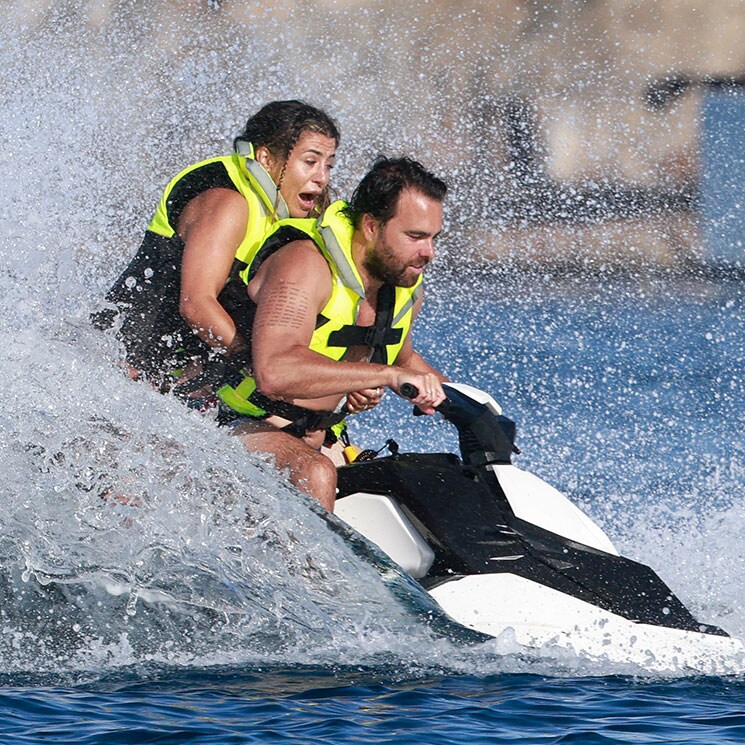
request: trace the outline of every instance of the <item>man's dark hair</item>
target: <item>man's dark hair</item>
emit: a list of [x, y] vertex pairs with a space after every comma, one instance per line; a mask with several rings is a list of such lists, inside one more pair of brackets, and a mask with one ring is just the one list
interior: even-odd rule
[[265, 146], [277, 158], [286, 161], [300, 136], [307, 131], [318, 133], [333, 139], [338, 146], [340, 138], [338, 127], [332, 118], [323, 111], [299, 100], [271, 101], [249, 118], [243, 131], [237, 139], [251, 142], [255, 148]]
[[382, 223], [386, 223], [395, 215], [401, 193], [407, 189], [412, 189], [438, 202], [443, 202], [447, 192], [446, 183], [428, 171], [418, 162], [406, 157], [398, 158], [383, 158], [377, 160], [356, 188], [348, 204], [343, 211], [354, 227], [359, 227], [361, 217], [365, 214], [369, 214]]

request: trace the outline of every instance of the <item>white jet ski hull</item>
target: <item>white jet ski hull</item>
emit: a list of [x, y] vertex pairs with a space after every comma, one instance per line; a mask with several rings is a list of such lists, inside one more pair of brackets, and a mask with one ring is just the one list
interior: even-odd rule
[[550, 653], [558, 648], [566, 650], [582, 658], [603, 663], [630, 665], [654, 672], [693, 672], [716, 675], [740, 673], [745, 666], [745, 647], [741, 641], [730, 637], [637, 623], [578, 599], [518, 576], [506, 573], [462, 577], [430, 589], [430, 593], [443, 611], [459, 624], [504, 641], [512, 648], [513, 644]]
[[463, 460], [449, 454], [398, 455], [340, 469], [336, 515], [385, 552], [424, 587], [447, 615], [460, 625], [485, 635], [538, 650], [565, 649], [587, 659], [636, 665], [647, 670], [671, 672], [681, 670], [712, 674], [738, 673], [745, 667], [745, 646], [719, 628], [698, 622], [650, 568], [620, 556], [609, 537], [593, 520], [547, 482], [510, 464], [514, 427], [490, 396], [467, 386], [447, 384], [451, 415], [442, 414], [458, 427]]

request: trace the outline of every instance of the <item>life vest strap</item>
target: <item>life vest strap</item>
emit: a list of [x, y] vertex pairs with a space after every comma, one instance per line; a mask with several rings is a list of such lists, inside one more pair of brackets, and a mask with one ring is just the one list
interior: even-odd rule
[[308, 431], [328, 429], [343, 422], [348, 413], [343, 411], [314, 410], [286, 402], [270, 398], [259, 391], [254, 380], [244, 365], [240, 370], [233, 368], [234, 378], [217, 391], [217, 395], [221, 400], [223, 405], [233, 410], [237, 417], [246, 416], [257, 419], [264, 419], [272, 414], [291, 421], [286, 430], [301, 437]]
[[327, 429], [343, 421], [349, 413], [341, 411], [317, 411], [283, 401], [272, 400], [256, 389], [246, 398], [249, 402], [272, 414], [290, 420], [291, 424], [284, 428], [294, 434], [290, 429], [303, 430], [303, 435], [308, 431]]
[[388, 345], [395, 345], [400, 341], [402, 334], [402, 329], [392, 329], [380, 328], [376, 325], [372, 326], [364, 326], [348, 325], [331, 333], [328, 340], [328, 345], [342, 347], [365, 346], [375, 350]]
[[394, 346], [400, 342], [403, 332], [402, 328], [392, 328], [396, 297], [394, 286], [385, 284], [380, 287], [378, 292], [375, 322], [372, 326], [347, 325], [329, 334], [328, 345], [341, 347], [366, 346], [370, 348], [369, 361], [385, 364], [389, 363], [386, 347], [390, 345]]

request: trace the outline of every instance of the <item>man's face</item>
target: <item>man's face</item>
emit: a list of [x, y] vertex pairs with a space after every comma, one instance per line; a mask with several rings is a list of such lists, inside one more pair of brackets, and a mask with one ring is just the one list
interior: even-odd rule
[[372, 278], [395, 286], [412, 287], [434, 256], [435, 250], [434, 243], [442, 228], [443, 213], [442, 204], [413, 189], [406, 189], [400, 195], [395, 216], [383, 225], [369, 216], [364, 216], [363, 221], [367, 218], [366, 229], [368, 240], [368, 246], [363, 265]]

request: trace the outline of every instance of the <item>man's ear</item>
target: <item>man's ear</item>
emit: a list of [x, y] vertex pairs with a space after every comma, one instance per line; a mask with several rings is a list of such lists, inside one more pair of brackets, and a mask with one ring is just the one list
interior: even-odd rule
[[379, 227], [379, 221], [371, 215], [366, 213], [361, 216], [361, 222], [360, 226], [364, 237], [367, 242], [372, 242], [378, 233]]

